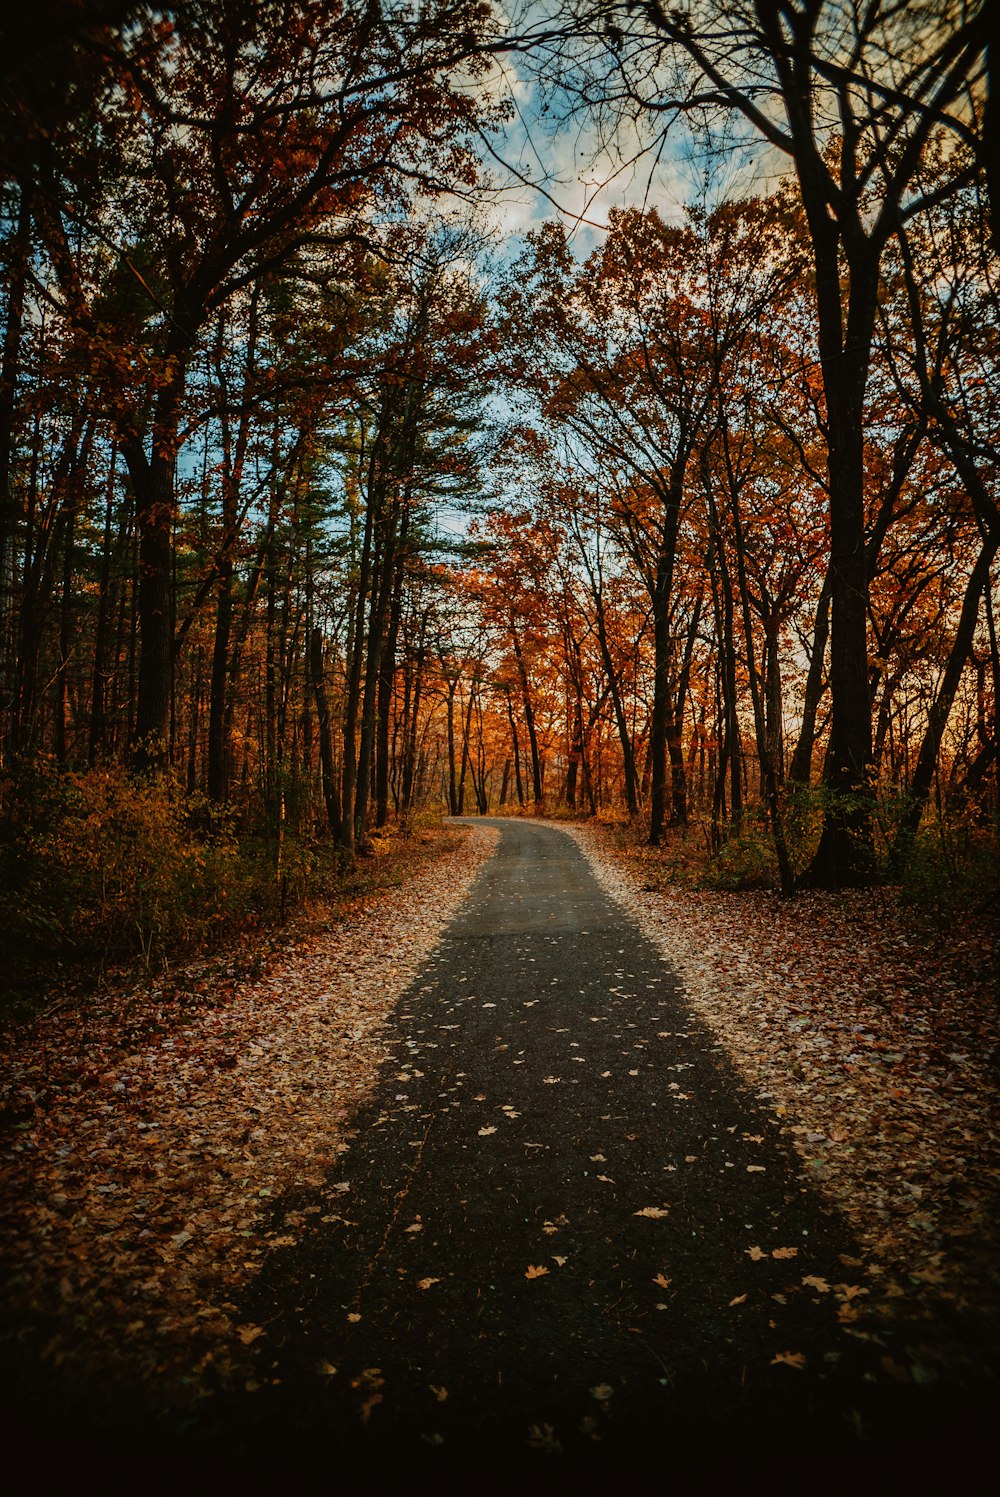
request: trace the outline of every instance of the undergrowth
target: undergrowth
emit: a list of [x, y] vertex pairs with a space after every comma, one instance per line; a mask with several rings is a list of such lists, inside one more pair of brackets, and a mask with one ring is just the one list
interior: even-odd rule
[[93, 983], [108, 969], [160, 967], [179, 956], [211, 949], [235, 934], [281, 923], [285, 917], [335, 890], [350, 895], [371, 882], [371, 867], [395, 841], [389, 830], [375, 840], [372, 857], [354, 869], [345, 868], [343, 854], [329, 840], [283, 825], [280, 838], [262, 827], [238, 827], [234, 816], [198, 795], [187, 794], [173, 779], [136, 779], [115, 766], [68, 774], [37, 767], [0, 782], [0, 926], [4, 933], [4, 960], [0, 978], [0, 1018], [25, 1017], [59, 982]]
[[[873, 803], [873, 831], [880, 881], [896, 888], [900, 901], [919, 916], [945, 923], [955, 915], [981, 915], [987, 927], [994, 924], [1000, 907], [1000, 845], [997, 825], [973, 806], [928, 808], [902, 871], [890, 874], [890, 851], [907, 802], [899, 797], [883, 796]], [[778, 888], [778, 871], [772, 836], [763, 807], [747, 808], [737, 829], [729, 827], [720, 847], [707, 818], [695, 815], [687, 828], [667, 828], [661, 845], [653, 849], [647, 843], [648, 824], [644, 817], [629, 823], [602, 816], [612, 836], [641, 860], [644, 875], [654, 883], [733, 892]], [[814, 789], [790, 792], [785, 807], [785, 830], [791, 857], [797, 876], [807, 869], [819, 839], [825, 805], [822, 791]]]

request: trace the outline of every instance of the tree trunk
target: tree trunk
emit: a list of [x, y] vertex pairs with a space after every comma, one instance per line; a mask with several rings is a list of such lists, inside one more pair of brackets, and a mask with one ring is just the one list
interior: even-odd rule
[[404, 751], [400, 811], [404, 818], [409, 815], [413, 804], [418, 741], [418, 729], [425, 659], [425, 634], [427, 618], [426, 612], [421, 618], [414, 664], [409, 711], [404, 713]]
[[110, 670], [109, 657], [109, 622], [115, 611], [121, 587], [118, 569], [125, 552], [127, 520], [123, 510], [118, 541], [113, 543], [112, 533], [118, 449], [113, 447], [107, 482], [97, 617], [95, 623], [90, 718], [88, 740], [88, 764], [92, 768], [106, 750], [108, 722], [107, 703], [107, 689]]
[[811, 783], [811, 770], [816, 734], [816, 722], [819, 705], [825, 688], [825, 660], [829, 629], [831, 592], [828, 572], [818, 600], [813, 635], [813, 644], [806, 681], [800, 732], [789, 767], [788, 778], [806, 786]]
[[672, 572], [672, 560], [661, 551], [657, 567], [656, 584], [653, 591], [654, 683], [649, 743], [650, 791], [650, 814], [649, 845], [656, 846], [661, 843], [666, 819], [667, 783], [667, 747], [670, 710], [670, 637], [667, 576]]
[[909, 801], [890, 853], [890, 869], [896, 877], [900, 874], [912, 849], [934, 777], [942, 739], [974, 638], [983, 591], [989, 585], [990, 569], [1000, 541], [1000, 537], [990, 536], [984, 543], [967, 585], [956, 633], [939, 688], [931, 709], [910, 787]]
[[13, 614], [17, 519], [13, 480], [14, 441], [17, 425], [17, 381], [20, 370], [24, 317], [24, 306], [30, 255], [30, 200], [28, 190], [21, 185], [16, 227], [10, 245], [11, 269], [7, 297], [7, 312], [0, 366], [0, 692], [5, 703], [13, 681]]
[[774, 762], [771, 756], [763, 688], [757, 666], [753, 638], [753, 619], [747, 578], [745, 541], [737, 486], [733, 484], [730, 496], [735, 546], [736, 568], [745, 640], [746, 659], [754, 717], [755, 733], [767, 807], [778, 868], [782, 895], [787, 898], [794, 894], [796, 882], [786, 839], [778, 779]]
[[513, 712], [510, 689], [505, 692], [508, 720], [511, 733], [516, 791], [519, 807], [523, 808], [525, 804], [525, 795], [521, 769], [520, 748], [515, 718]]
[[377, 712], [375, 798], [375, 819], [377, 827], [382, 827], [387, 823], [390, 783], [390, 730], [399, 632], [402, 614], [403, 586], [404, 579], [403, 552], [405, 546], [409, 505], [407, 501], [403, 509], [386, 634], [379, 670]]
[[831, 602], [830, 644], [831, 733], [824, 771], [828, 802], [821, 839], [805, 881], [812, 887], [835, 888], [870, 884], [876, 875], [871, 820], [871, 713], [868, 672], [867, 621], [869, 588], [865, 541], [863, 439], [865, 396], [876, 305], [878, 258], [871, 249], [856, 252], [851, 262], [849, 304], [844, 328], [839, 258], [839, 235], [828, 227], [820, 229], [815, 211], [809, 217], [816, 247], [817, 299], [821, 365], [827, 409], [829, 498], [831, 547], [828, 578]]
[[447, 684], [447, 721], [448, 777], [448, 795], [449, 813], [454, 816], [459, 814], [459, 808], [454, 720], [455, 700], [459, 679], [449, 677]]
[[365, 842], [376, 738], [377, 712], [382, 660], [387, 644], [387, 625], [392, 597], [401, 504], [399, 496], [395, 494], [384, 512], [379, 540], [381, 553], [370, 606], [361, 719], [361, 729], [354, 811], [356, 841]]
[[333, 741], [331, 717], [323, 670], [323, 636], [319, 625], [314, 625], [311, 631], [309, 657], [311, 682], [315, 701], [318, 726], [323, 793], [329, 829], [335, 837], [339, 834], [341, 822], [341, 810], [339, 790], [333, 755]]
[[343, 750], [340, 840], [349, 856], [353, 857], [355, 849], [355, 805], [358, 764], [357, 734], [361, 692], [365, 611], [371, 574], [374, 519], [372, 503], [367, 503], [366, 508], [357, 584], [357, 593], [348, 634], [346, 669], [346, 686], [343, 725]]
[[174, 372], [169, 382], [157, 398], [150, 456], [146, 455], [140, 438], [133, 433], [126, 436], [122, 443], [135, 497], [135, 520], [138, 543], [138, 598], [137, 602], [139, 653], [133, 745], [133, 766], [142, 773], [162, 770], [167, 763], [169, 718], [174, 659], [172, 617], [172, 536], [176, 502], [175, 487], [176, 454], [179, 446], [180, 405], [186, 374], [179, 350], [173, 350]]
[[518, 634], [511, 617], [510, 630], [522, 693], [522, 699], [531, 755], [533, 795], [535, 807], [541, 807], [543, 800], [543, 777], [530, 690], [527, 668]]

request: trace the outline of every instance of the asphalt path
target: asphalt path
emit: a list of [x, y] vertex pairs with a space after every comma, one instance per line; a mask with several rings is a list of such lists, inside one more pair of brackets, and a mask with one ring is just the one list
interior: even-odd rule
[[601, 890], [574, 839], [555, 828], [504, 819], [499, 846], [463, 910], [398, 1007], [392, 1040], [396, 1058], [361, 1118], [356, 1140], [338, 1167], [339, 1200], [295, 1247], [275, 1254], [244, 1309], [267, 1333], [249, 1430], [246, 1409], [220, 1411], [237, 1428], [251, 1469], [308, 1457], [366, 1491], [396, 1491], [417, 1478], [465, 1489], [516, 1491], [536, 1479], [544, 1490], [608, 1489], [626, 1472], [637, 1489], [715, 1491], [730, 1475], [792, 1470], [818, 1491], [824, 1475], [883, 1482], [883, 1469], [901, 1472], [900, 1447], [923, 1461], [920, 1403], [898, 1410], [878, 1368], [888, 1346], [856, 1332], [852, 1306], [868, 1292], [862, 1262], [844, 1227], [806, 1187], [771, 1106], [734, 1071], [719, 1037], [692, 1015], [658, 950]]
[[978, 1417], [926, 1388], [897, 1386], [888, 1373], [905, 1354], [890, 1335], [854, 1317], [871, 1284], [858, 1245], [806, 1185], [773, 1108], [732, 1067], [720, 1037], [694, 1016], [659, 951], [603, 892], [574, 839], [549, 825], [501, 819], [499, 847], [438, 947], [398, 1004], [388, 1034], [394, 1056], [357, 1121], [357, 1134], [323, 1194], [275, 1204], [307, 1215], [306, 1235], [271, 1254], [238, 1308], [240, 1321], [260, 1326], [257, 1376], [245, 1391], [216, 1394], [186, 1428], [151, 1426], [119, 1394], [116, 1428], [76, 1427], [80, 1472], [107, 1472], [102, 1490], [267, 1493], [651, 1493], [988, 1491], [970, 1475]]

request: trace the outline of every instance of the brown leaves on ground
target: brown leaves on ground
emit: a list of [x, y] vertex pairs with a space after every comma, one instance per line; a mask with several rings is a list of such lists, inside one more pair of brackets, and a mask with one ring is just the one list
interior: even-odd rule
[[785, 1365], [801, 1371], [806, 1365], [807, 1359], [804, 1354], [795, 1352], [783, 1352], [775, 1355], [772, 1359], [772, 1365]]
[[650, 850], [616, 848], [600, 828], [568, 828], [585, 849], [604, 888], [642, 925], [678, 974], [695, 1013], [712, 1028], [741, 1072], [782, 1120], [801, 1157], [806, 1178], [844, 1214], [863, 1249], [882, 1313], [935, 1316], [937, 1302], [997, 1309], [995, 1263], [1000, 1243], [997, 1057], [1000, 1053], [1000, 1018], [994, 992], [996, 954], [976, 924], [958, 921], [946, 931], [919, 926], [888, 890], [804, 894], [785, 902], [768, 892], [720, 893], [673, 887], [648, 889]]
[[102, 997], [76, 1011], [62, 1011], [0, 1041], [0, 1119], [7, 1123], [0, 1156], [0, 1249], [12, 1267], [3, 1319], [52, 1360], [152, 1375], [165, 1390], [173, 1373], [212, 1363], [223, 1378], [243, 1374], [261, 1328], [234, 1324], [236, 1294], [271, 1248], [294, 1243], [323, 1206], [281, 1206], [288, 1192], [327, 1190], [342, 1212], [351, 1182], [324, 1187], [325, 1176], [350, 1139], [349, 1120], [392, 1055], [383, 1031], [387, 1015], [444, 928], [497, 840], [496, 830], [478, 826], [457, 844], [449, 833], [404, 866], [404, 885], [371, 897], [325, 931], [309, 933], [272, 960], [265, 973], [220, 984], [217, 973], [183, 1005], [159, 987]]

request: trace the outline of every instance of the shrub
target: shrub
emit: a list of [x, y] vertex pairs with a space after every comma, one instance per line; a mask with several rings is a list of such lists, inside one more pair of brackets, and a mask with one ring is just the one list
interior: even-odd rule
[[1, 981], [16, 990], [45, 983], [58, 968], [93, 969], [139, 959], [149, 967], [176, 949], [205, 947], [226, 927], [272, 920], [338, 876], [338, 853], [298, 834], [237, 839], [231, 818], [202, 797], [186, 795], [172, 779], [136, 779], [115, 766], [64, 775], [42, 765], [8, 778], [0, 787], [0, 920], [5, 931], [5, 970]]
[[731, 837], [705, 867], [699, 881], [702, 887], [720, 890], [738, 890], [770, 888], [777, 883], [777, 863], [771, 838], [762, 817], [752, 814], [746, 814], [739, 834]]

